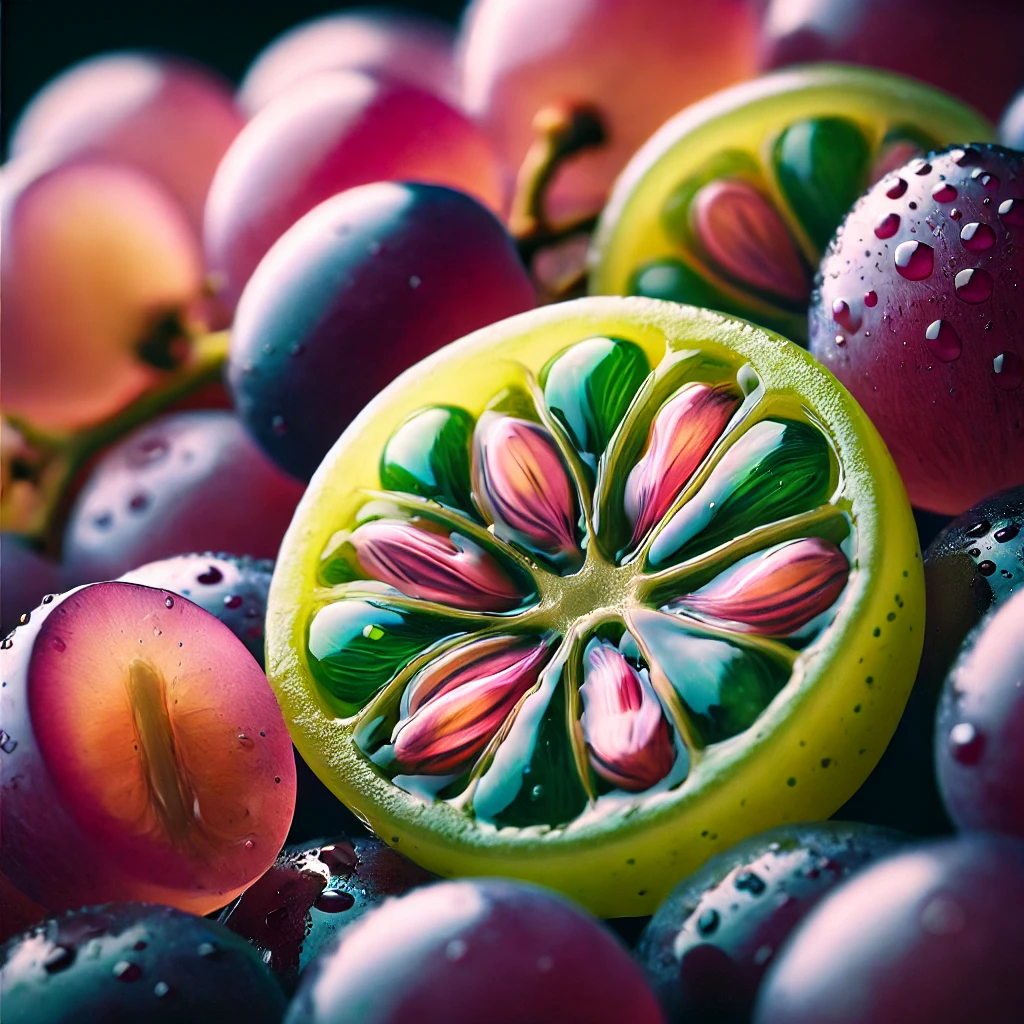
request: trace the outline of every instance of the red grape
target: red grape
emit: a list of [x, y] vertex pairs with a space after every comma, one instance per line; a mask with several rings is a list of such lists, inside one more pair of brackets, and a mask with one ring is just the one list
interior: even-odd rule
[[420, 15], [384, 9], [362, 9], [332, 14], [298, 25], [271, 42], [257, 57], [248, 70], [239, 88], [238, 100], [251, 116], [299, 80], [324, 71], [353, 70], [409, 82], [448, 98], [456, 93], [452, 57], [452, 32], [442, 23]]
[[195, 230], [200, 228], [207, 191], [218, 163], [245, 120], [235, 104], [228, 84], [198, 65], [176, 58], [139, 52], [121, 52], [98, 56], [72, 67], [50, 82], [25, 109], [13, 131], [11, 153], [16, 154], [45, 150], [56, 154], [63, 160], [78, 153], [97, 154], [135, 164], [164, 185], [181, 202]]
[[760, 64], [763, 70], [824, 60], [866, 65], [904, 73], [960, 96], [994, 120], [1021, 81], [1020, 41], [1024, 31], [1024, 6], [1017, 0], [990, 0], [984, 7], [984, 20], [992, 29], [985, 32], [983, 44], [961, 50], [960, 44], [975, 15], [956, 0], [770, 0], [763, 23], [760, 45]]
[[980, 834], [909, 849], [868, 867], [819, 903], [785, 946], [765, 980], [754, 1017], [755, 1024], [902, 1024], [913, 1021], [941, 1024], [972, 1021], [1009, 1024], [1020, 1019], [1020, 968], [1022, 945], [1018, 910], [1024, 903], [1024, 842]]
[[1003, 113], [999, 128], [1000, 141], [1006, 146], [1013, 149], [1024, 150], [1024, 87], [1016, 95]]
[[304, 488], [272, 464], [253, 442], [235, 417], [224, 410], [178, 412], [158, 419], [136, 430], [107, 452], [94, 467], [71, 512], [64, 536], [65, 578], [74, 583], [111, 579], [153, 560], [196, 550], [236, 550], [258, 558], [273, 557]]
[[27, 540], [12, 533], [2, 532], [0, 536], [0, 636], [6, 636], [18, 623], [20, 616], [38, 606], [44, 596], [62, 589], [58, 584], [58, 567], [33, 549]]
[[494, 210], [503, 207], [503, 184], [496, 156], [482, 132], [459, 111], [431, 93], [405, 82], [377, 80], [359, 72], [334, 72], [300, 82], [257, 114], [240, 134], [223, 159], [211, 186], [204, 223], [204, 238], [209, 268], [221, 278], [223, 302], [233, 306], [256, 266], [273, 243], [304, 214], [329, 197], [348, 188], [376, 181], [408, 180], [447, 185], [469, 193]]
[[114, 899], [142, 899], [207, 913], [228, 902], [271, 865], [285, 838], [294, 806], [295, 776], [289, 736], [279, 707], [261, 669], [227, 627], [188, 600], [164, 591], [126, 583], [103, 583], [78, 588], [44, 604], [4, 642], [2, 829], [1, 871], [20, 891], [52, 911]]
[[533, 138], [532, 120], [541, 108], [566, 99], [598, 108], [608, 133], [608, 144], [573, 160], [561, 170], [551, 192], [550, 207], [555, 219], [598, 212], [615, 178], [638, 147], [667, 119], [692, 102], [753, 74], [756, 18], [748, 0], [560, 0], [474, 0], [466, 15], [460, 44], [465, 108], [484, 126], [511, 172], [519, 169]]
[[942, 796], [953, 820], [961, 829], [981, 829], [1004, 832], [1024, 837], [1024, 591], [1019, 591], [982, 624], [965, 646], [956, 666], [946, 681], [935, 726], [936, 767]]
[[570, 1020], [599, 1024], [659, 1024], [662, 1020], [657, 1002], [627, 952], [598, 922], [568, 900], [540, 887], [501, 879], [440, 882], [388, 901], [345, 931], [336, 947], [323, 953], [303, 976], [285, 1024], [396, 1024], [413, 1020], [420, 1024], [450, 1024], [455, 1021], [486, 1021], [490, 1024], [557, 1024]]
[[194, 237], [178, 205], [160, 185], [130, 166], [87, 157], [54, 167], [41, 158], [26, 157], [8, 164], [3, 173], [2, 242], [0, 246], [0, 289], [3, 295], [3, 409], [46, 427], [74, 428], [112, 414], [152, 385], [160, 376], [156, 368], [142, 359], [138, 347], [164, 318], [196, 301], [202, 282], [201, 259]]
[[398, 373], [445, 344], [473, 330], [534, 306], [533, 288], [507, 233], [491, 213], [462, 193], [433, 185], [381, 183], [350, 190], [321, 204], [290, 229], [266, 256], [243, 293], [232, 336], [228, 378], [240, 417], [267, 452], [287, 471], [306, 480], [356, 413]]
[[954, 515], [994, 492], [1024, 482], [1024, 309], [1018, 299], [1024, 284], [1024, 248], [1015, 242], [1024, 218], [1024, 154], [981, 144], [939, 152], [907, 164], [872, 187], [847, 216], [821, 265], [821, 283], [811, 302], [810, 350], [844, 383], [870, 416], [889, 447], [914, 506]]

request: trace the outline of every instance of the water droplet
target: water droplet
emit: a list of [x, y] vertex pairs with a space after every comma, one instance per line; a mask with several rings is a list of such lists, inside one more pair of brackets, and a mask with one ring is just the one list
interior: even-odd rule
[[999, 215], [1009, 224], [1016, 226], [1024, 226], [1024, 200], [1010, 198], [1006, 200], [999, 205], [998, 210]]
[[44, 596], [42, 600], [42, 604], [46, 605], [52, 603], [56, 595], [52, 594], [47, 594], [49, 595]]
[[714, 909], [708, 909], [701, 913], [697, 922], [697, 931], [703, 936], [707, 936], [713, 934], [717, 928], [720, 922], [720, 914]]
[[950, 156], [958, 166], [966, 166], [975, 162], [979, 159], [981, 154], [976, 148], [968, 146], [951, 151]]
[[996, 569], [996, 565], [990, 560], [986, 559], [978, 564], [978, 570], [980, 574], [987, 577], [993, 574]]
[[18, 745], [16, 740], [11, 737], [5, 730], [0, 729], [0, 750], [7, 754], [12, 754]]
[[1020, 527], [1016, 524], [1011, 524], [996, 531], [992, 538], [998, 543], [1006, 543], [1014, 539], [1018, 536]]
[[244, 843], [244, 847], [248, 852], [254, 849], [255, 845], [254, 841], [248, 838]]
[[929, 350], [938, 360], [945, 362], [951, 362], [959, 358], [962, 352], [962, 345], [960, 337], [952, 326], [942, 319], [933, 321], [927, 328], [925, 334], [926, 343]]
[[223, 573], [215, 566], [211, 565], [208, 569], [196, 577], [198, 583], [208, 585], [217, 584], [223, 580]]
[[118, 980], [124, 982], [133, 982], [141, 978], [143, 972], [140, 966], [128, 960], [121, 960], [114, 964], [112, 971], [114, 977]]
[[158, 628], [154, 627], [153, 631], [153, 635], [154, 637], [158, 637], [162, 636], [162, 632], [163, 631]]
[[367, 624], [362, 631], [362, 635], [367, 638], [373, 640], [379, 640], [385, 635], [385, 631], [380, 626], [373, 624]]
[[983, 536], [989, 532], [991, 528], [991, 524], [987, 521], [981, 521], [972, 525], [965, 531], [967, 536], [971, 538], [977, 538]]
[[542, 785], [539, 784], [532, 787], [531, 793], [531, 797], [534, 801], [539, 800], [543, 797], [544, 790]]
[[29, 623], [31, 618], [31, 612], [25, 612], [20, 615], [19, 620], [19, 625], [25, 625]]
[[166, 608], [170, 609], [174, 607], [174, 598], [171, 595], [165, 596], [164, 603]]
[[332, 875], [349, 875], [355, 870], [358, 864], [358, 858], [355, 850], [351, 843], [342, 842], [321, 847], [318, 854], [319, 859], [327, 866]]
[[835, 344], [840, 347], [845, 346], [846, 342], [846, 337], [840, 333], [835, 336]]
[[849, 302], [841, 297], [833, 301], [832, 310], [834, 320], [842, 327], [849, 332], [854, 333], [859, 329], [860, 323], [860, 317], [856, 316]]
[[321, 893], [314, 902], [314, 907], [325, 913], [337, 913], [349, 910], [356, 903], [353, 895], [343, 890], [334, 890], [328, 889]]
[[987, 300], [991, 296], [994, 286], [993, 278], [986, 270], [972, 268], [959, 271], [954, 280], [954, 286], [957, 297], [970, 304], [976, 304]]
[[131, 512], [138, 513], [143, 511], [149, 506], [151, 499], [149, 495], [143, 492], [138, 492], [131, 497], [128, 503], [128, 507]]
[[50, 974], [59, 972], [71, 966], [75, 959], [75, 950], [72, 946], [57, 945], [41, 960], [45, 971]]
[[12, 648], [13, 642], [10, 636], [4, 638], [2, 642], [0, 642], [0, 650], [7, 650]]
[[863, 303], [869, 308], [873, 308], [877, 305], [878, 299], [877, 293], [873, 290], [865, 293]]
[[950, 753], [954, 760], [963, 765], [973, 765], [979, 761], [983, 752], [984, 744], [984, 737], [971, 723], [963, 722], [953, 726], [948, 736]]
[[66, 643], [60, 636], [53, 636], [50, 640], [50, 644], [53, 649], [59, 653], [65, 652], [67, 647]]
[[880, 239], [887, 239], [896, 234], [900, 227], [901, 219], [899, 215], [895, 213], [889, 213], [878, 220], [874, 228], [874, 234]]
[[914, 241], [908, 241], [900, 244], [896, 249], [894, 255], [894, 260], [897, 272], [905, 279], [913, 281], [924, 280], [931, 275], [933, 268], [934, 251], [932, 247], [922, 242]]
[[1004, 352], [994, 358], [993, 363], [993, 371], [997, 387], [1009, 391], [1018, 388], [1024, 380], [1024, 361], [1013, 352]]
[[737, 889], [748, 892], [753, 896], [757, 896], [761, 894], [765, 891], [766, 885], [759, 875], [749, 871], [743, 871], [737, 876], [734, 884]]
[[271, 420], [271, 429], [276, 436], [284, 436], [287, 432], [287, 425], [283, 416], [279, 415], [274, 415]]
[[468, 948], [466, 942], [461, 939], [453, 939], [446, 944], [445, 951], [445, 955], [448, 960], [453, 961], [457, 961], [465, 956]]
[[171, 986], [166, 982], [161, 980], [156, 983], [153, 990], [154, 994], [157, 998], [164, 998], [170, 995], [172, 991]]
[[908, 169], [913, 171], [915, 175], [923, 176], [932, 172], [932, 166], [928, 161], [922, 158], [918, 158], [908, 165]]
[[990, 248], [995, 244], [996, 238], [994, 230], [988, 225], [977, 222], [971, 222], [963, 226], [960, 232], [960, 238], [964, 248], [971, 252], [984, 251]]
[[981, 168], [976, 168], [971, 174], [971, 178], [977, 180], [986, 191], [993, 191], [999, 188], [1000, 180], [997, 176], [990, 173]]
[[223, 602], [224, 606], [229, 609], [238, 609], [243, 603], [243, 598], [239, 595], [235, 594], [225, 595]]
[[889, 186], [886, 191], [886, 196], [892, 199], [897, 199], [901, 197], [906, 193], [908, 186], [907, 182], [901, 178], [897, 178], [889, 182]]
[[932, 197], [936, 202], [941, 203], [951, 202], [956, 199], [958, 194], [956, 188], [948, 182], [939, 182], [932, 191]]
[[255, 741], [250, 737], [244, 733], [239, 733], [237, 738], [240, 746], [247, 750], [252, 750], [255, 746]]
[[950, 209], [948, 216], [951, 220], [955, 221], [959, 221], [962, 217], [962, 212], [958, 208], [954, 207]]
[[201, 957], [209, 959], [217, 959], [220, 955], [220, 948], [214, 942], [203, 942], [198, 945], [197, 950], [197, 954]]

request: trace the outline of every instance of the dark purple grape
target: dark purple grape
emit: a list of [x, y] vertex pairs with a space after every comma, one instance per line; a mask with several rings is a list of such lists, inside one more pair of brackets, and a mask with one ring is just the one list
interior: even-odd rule
[[969, 638], [943, 690], [935, 726], [935, 757], [939, 786], [948, 811], [959, 828], [997, 831], [1024, 837], [1024, 591], [1020, 591], [984, 621]]
[[265, 962], [289, 990], [294, 988], [300, 972], [329, 943], [358, 919], [389, 897], [400, 895], [417, 886], [436, 880], [435, 876], [414, 864], [374, 836], [342, 836], [312, 844], [286, 848], [269, 871], [219, 915], [220, 922], [252, 943], [260, 952]]
[[824, 259], [809, 313], [810, 350], [848, 387], [888, 444], [914, 506], [956, 516], [989, 494], [1024, 483], [1024, 323], [1018, 298], [1024, 286], [1024, 248], [1018, 242], [1024, 219], [1024, 154], [991, 144], [954, 147], [910, 162], [878, 182], [856, 203], [837, 232]]
[[1024, 580], [1024, 487], [1017, 487], [984, 500], [953, 521], [932, 541], [924, 555], [926, 590], [926, 633], [921, 663], [912, 693], [899, 725], [880, 762], [859, 791], [837, 813], [838, 817], [874, 822], [926, 836], [953, 830], [939, 793], [934, 768], [933, 741], [936, 709], [943, 682], [965, 639], [990, 608], [1000, 607]]
[[1021, 1019], [1020, 965], [1024, 949], [1018, 909], [1024, 905], [1024, 842], [1003, 837], [976, 835], [911, 848], [872, 865], [823, 900], [796, 931], [765, 978], [754, 1015], [754, 1024], [884, 1024], [984, 1022], [988, 1024], [1013, 1024]]
[[28, 540], [12, 533], [2, 532], [0, 536], [0, 637], [5, 636], [17, 625], [21, 615], [37, 607], [45, 595], [59, 591], [58, 576], [58, 567], [33, 549]]
[[657, 1001], [625, 949], [601, 924], [565, 898], [537, 886], [501, 879], [438, 882], [386, 902], [343, 933], [338, 944], [322, 953], [303, 976], [286, 1018], [287, 1024], [439, 1024], [486, 1021], [490, 1024], [564, 1024], [567, 1020], [597, 1024], [659, 1024], [662, 1020]]
[[1018, 0], [988, 0], [982, 19], [993, 28], [977, 46], [959, 50], [958, 45], [980, 17], [957, 0], [800, 0], [770, 0], [762, 25], [760, 44], [760, 63], [762, 70], [825, 60], [866, 65], [904, 73], [961, 97], [994, 119], [1021, 82], [1020, 40], [1024, 34], [1024, 8]]
[[206, 552], [202, 554], [181, 555], [146, 564], [123, 575], [120, 580], [166, 590], [182, 595], [212, 614], [228, 627], [263, 667], [264, 660], [264, 627], [267, 597], [273, 568], [271, 560]]
[[723, 1024], [748, 1021], [761, 980], [782, 943], [813, 906], [827, 892], [870, 861], [895, 851], [903, 841], [898, 833], [876, 827], [836, 822], [822, 822], [776, 828], [747, 840], [713, 858], [698, 871], [679, 883], [655, 914], [641, 938], [636, 954], [670, 1021], [686, 1022], [706, 1020]]
[[999, 133], [1000, 141], [1006, 146], [1013, 149], [1024, 150], [1024, 88], [1022, 88], [1007, 107], [1003, 114], [999, 127]]
[[108, 451], [93, 469], [72, 510], [64, 538], [64, 558], [68, 582], [75, 583], [112, 579], [147, 562], [181, 553], [206, 550], [240, 551], [259, 559], [274, 556], [303, 488], [269, 461], [231, 413], [217, 409], [169, 414], [141, 427]]
[[243, 293], [233, 331], [228, 378], [240, 417], [270, 455], [292, 474], [306, 480], [355, 414], [398, 373], [445, 344], [477, 328], [532, 307], [534, 292], [510, 238], [498, 220], [476, 201], [456, 191], [432, 185], [378, 183], [347, 191], [318, 206], [287, 232], [266, 256]]
[[129, 1021], [144, 1021], [148, 1024], [212, 1021], [279, 1024], [287, 1002], [281, 988], [250, 945], [215, 922], [168, 907], [142, 903], [114, 903], [102, 907], [77, 910], [58, 918], [51, 918], [8, 942], [0, 951], [0, 987], [2, 991], [4, 1024], [124, 1024]]

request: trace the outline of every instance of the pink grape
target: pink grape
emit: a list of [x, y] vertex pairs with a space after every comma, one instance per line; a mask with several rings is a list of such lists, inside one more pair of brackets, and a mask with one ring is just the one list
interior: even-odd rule
[[63, 72], [40, 91], [19, 118], [10, 143], [13, 155], [42, 150], [54, 151], [62, 160], [81, 153], [102, 155], [134, 164], [165, 185], [182, 204], [195, 230], [200, 228], [207, 190], [219, 161], [244, 122], [227, 83], [203, 67], [179, 58], [128, 51], [95, 56]]
[[384, 9], [357, 9], [329, 15], [300, 24], [273, 40], [257, 57], [247, 71], [239, 88], [238, 99], [244, 111], [252, 115], [297, 82], [324, 71], [353, 70], [409, 82], [446, 97], [453, 97], [455, 93], [452, 31], [441, 22], [416, 14]]
[[211, 187], [203, 228], [208, 266], [218, 277], [223, 303], [233, 306], [256, 266], [275, 241], [304, 214], [337, 192], [369, 182], [406, 180], [445, 185], [470, 194], [495, 211], [504, 203], [501, 173], [493, 150], [478, 128], [461, 113], [435, 95], [407, 83], [382, 81], [358, 72], [336, 72], [303, 81], [259, 112], [240, 134], [221, 163]]
[[612, 183], [636, 149], [667, 119], [692, 102], [749, 76], [754, 72], [755, 22], [754, 5], [744, 0], [558, 0], [475, 0], [466, 12], [460, 42], [463, 106], [483, 125], [512, 174], [518, 169], [533, 139], [532, 119], [541, 108], [566, 99], [596, 106], [607, 124], [608, 145], [575, 158], [559, 173], [550, 197], [554, 219], [598, 212]]

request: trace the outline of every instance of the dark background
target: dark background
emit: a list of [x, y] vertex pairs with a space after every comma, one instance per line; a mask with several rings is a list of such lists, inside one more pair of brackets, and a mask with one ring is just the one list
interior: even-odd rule
[[11, 126], [32, 95], [53, 76], [81, 59], [105, 51], [129, 48], [161, 49], [188, 55], [214, 68], [237, 82], [257, 53], [280, 32], [312, 17], [352, 7], [401, 7], [432, 14], [451, 22], [456, 21], [466, 0], [402, 0], [401, 4], [347, 3], [336, 0], [3, 0], [0, 15], [0, 129], [5, 146]]

